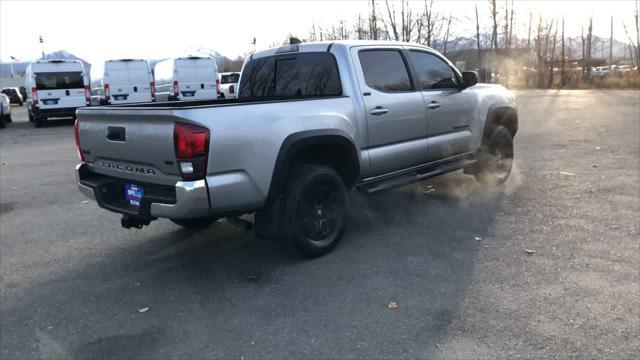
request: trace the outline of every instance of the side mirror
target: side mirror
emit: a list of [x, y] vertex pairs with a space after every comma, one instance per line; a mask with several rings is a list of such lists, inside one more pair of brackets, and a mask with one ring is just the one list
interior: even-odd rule
[[478, 76], [477, 72], [473, 71], [464, 71], [463, 73], [462, 71], [463, 88], [467, 88], [473, 86], [478, 83]]

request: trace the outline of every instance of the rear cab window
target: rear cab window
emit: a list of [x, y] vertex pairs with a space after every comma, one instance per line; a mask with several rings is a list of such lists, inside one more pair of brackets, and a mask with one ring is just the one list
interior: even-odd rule
[[239, 73], [235, 73], [233, 74], [229, 74], [221, 75], [221, 84], [239, 83], [240, 74]]
[[389, 49], [374, 49], [372, 50], [361, 50], [358, 54], [366, 84], [373, 89], [385, 92], [401, 92], [412, 91], [413, 88], [406, 63], [402, 55], [401, 50]]
[[84, 88], [84, 84], [83, 77], [81, 72], [54, 72], [50, 73], [35, 73], [36, 85], [36, 89], [39, 90], [74, 89], [79, 88]]
[[245, 65], [240, 86], [239, 97], [244, 98], [277, 97], [323, 97], [338, 96], [342, 95], [342, 88], [337, 63], [333, 54], [326, 52], [304, 52], [300, 53], [276, 55], [252, 60]]

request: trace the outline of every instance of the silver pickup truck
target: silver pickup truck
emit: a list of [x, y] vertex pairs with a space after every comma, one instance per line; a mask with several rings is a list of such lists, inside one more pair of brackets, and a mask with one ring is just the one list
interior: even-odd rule
[[500, 85], [479, 84], [476, 72], [460, 72], [443, 56], [431, 48], [411, 43], [367, 41], [291, 44], [256, 53], [248, 58], [243, 67], [237, 99], [169, 102], [82, 108], [77, 111], [76, 142], [81, 163], [76, 167], [79, 191], [96, 200], [101, 208], [123, 214], [122, 225], [128, 228], [139, 228], [158, 218], [167, 218], [180, 225], [188, 227], [206, 226], [222, 216], [232, 219], [255, 212], [255, 230], [259, 236], [285, 239], [308, 257], [326, 254], [338, 243], [345, 229], [349, 207], [348, 190], [355, 189], [370, 194], [460, 169], [488, 185], [502, 184], [510, 174], [514, 154], [513, 141], [518, 125], [514, 96]]

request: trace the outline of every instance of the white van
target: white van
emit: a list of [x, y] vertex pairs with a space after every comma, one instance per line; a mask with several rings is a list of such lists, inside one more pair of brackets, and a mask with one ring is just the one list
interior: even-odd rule
[[240, 77], [240, 72], [226, 72], [224, 73], [220, 73], [221, 87], [221, 97], [223, 98], [230, 99], [237, 98], [238, 86], [239, 81]]
[[118, 60], [107, 60], [104, 65], [104, 70], [102, 80], [105, 100], [110, 104], [149, 102], [155, 101], [155, 86], [152, 73], [149, 64], [147, 60], [139, 59], [122, 59]]
[[74, 117], [76, 109], [90, 104], [90, 92], [88, 76], [85, 72], [82, 62], [77, 60], [37, 60], [28, 65], [25, 75], [25, 86], [27, 90], [27, 108], [30, 121], [34, 122], [36, 128], [44, 125], [48, 119], [60, 117]]
[[217, 99], [220, 91], [220, 82], [218, 78], [218, 72], [216, 63], [214, 59], [206, 57], [183, 57], [169, 59], [156, 64], [154, 72], [157, 90], [156, 95], [157, 101], [196, 100]]

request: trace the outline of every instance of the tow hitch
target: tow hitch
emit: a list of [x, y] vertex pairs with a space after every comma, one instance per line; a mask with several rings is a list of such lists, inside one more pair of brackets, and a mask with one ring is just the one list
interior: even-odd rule
[[151, 220], [152, 219], [145, 219], [132, 217], [127, 215], [123, 215], [121, 219], [121, 226], [124, 228], [129, 229], [133, 228], [140, 229], [144, 226], [150, 224]]

